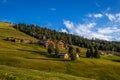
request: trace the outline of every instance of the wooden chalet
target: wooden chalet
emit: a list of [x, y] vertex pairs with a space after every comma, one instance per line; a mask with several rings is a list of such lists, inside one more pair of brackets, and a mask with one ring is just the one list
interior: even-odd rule
[[28, 39], [22, 39], [21, 42], [24, 43], [34, 43], [30, 40]]
[[39, 41], [39, 44], [45, 46], [46, 48], [50, 45], [48, 44], [53, 44], [55, 48], [57, 46], [61, 49], [65, 49], [65, 44], [62, 40], [60, 41], [54, 41], [50, 39], [45, 40]]
[[61, 53], [57, 54], [57, 57], [60, 58], [66, 59], [70, 59], [70, 55], [66, 53]]
[[33, 43], [33, 41], [28, 39], [22, 39], [14, 37], [9, 37], [5, 39], [8, 41], [19, 43]]

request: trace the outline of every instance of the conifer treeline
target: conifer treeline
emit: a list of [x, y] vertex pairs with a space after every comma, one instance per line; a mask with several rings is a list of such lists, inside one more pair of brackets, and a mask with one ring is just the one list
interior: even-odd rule
[[58, 31], [47, 29], [49, 28], [44, 28], [39, 26], [30, 24], [30, 25], [25, 24], [21, 23], [17, 24], [13, 27], [16, 28], [18, 30], [23, 32], [27, 34], [40, 40], [43, 39], [43, 36], [46, 36], [47, 39], [52, 38], [50, 39], [57, 40], [62, 40], [67, 44], [71, 44], [76, 45], [82, 47], [88, 48], [92, 46], [97, 46], [99, 50], [107, 50], [105, 51], [109, 50], [111, 51], [113, 50], [119, 52], [120, 52], [120, 42], [112, 42], [103, 40], [95, 39], [89, 40], [91, 39], [87, 39], [83, 37], [74, 35], [61, 32], [56, 32]]

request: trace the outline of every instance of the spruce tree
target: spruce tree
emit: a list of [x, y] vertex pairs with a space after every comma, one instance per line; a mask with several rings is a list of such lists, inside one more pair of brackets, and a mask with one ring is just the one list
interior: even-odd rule
[[100, 58], [100, 55], [97, 47], [95, 48], [94, 57], [96, 58]]
[[75, 49], [71, 46], [69, 46], [69, 48], [68, 52], [70, 55], [70, 57], [72, 61], [75, 60], [76, 60], [77, 56], [76, 58], [76, 53]]
[[56, 46], [55, 50], [55, 54], [56, 56], [59, 52], [59, 50], [58, 46]]
[[49, 44], [48, 48], [48, 52], [51, 56], [54, 52], [54, 45], [53, 44]]
[[91, 46], [90, 49], [90, 57], [94, 57], [94, 47]]
[[90, 58], [90, 53], [91, 55], [90, 50], [91, 49], [87, 49], [86, 56], [88, 58]]

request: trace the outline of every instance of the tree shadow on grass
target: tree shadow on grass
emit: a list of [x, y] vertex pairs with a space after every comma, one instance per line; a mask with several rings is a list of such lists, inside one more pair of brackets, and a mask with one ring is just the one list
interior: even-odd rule
[[31, 59], [44, 60], [48, 60], [59, 61], [71, 61], [69, 59], [57, 58], [52, 57], [52, 56], [45, 52], [32, 50], [19, 49], [16, 50], [22, 51], [29, 52], [33, 54], [39, 54], [44, 56], [46, 57], [41, 58], [43, 57], [39, 58], [34, 58], [26, 57], [24, 58]]
[[41, 51], [29, 50], [22, 49], [18, 49], [16, 50], [22, 51], [29, 52], [33, 54], [38, 54], [43, 55], [47, 57], [50, 57], [49, 54], [48, 54], [45, 52]]
[[43, 57], [39, 58], [26, 58], [29, 59], [33, 59], [42, 60], [46, 60], [59, 61], [70, 61], [72, 60], [68, 60], [59, 58], [49, 58], [51, 57], [47, 58], [48, 57], [44, 58], [46, 57], [42, 58]]
[[115, 62], [120, 62], [120, 60], [111, 60]]

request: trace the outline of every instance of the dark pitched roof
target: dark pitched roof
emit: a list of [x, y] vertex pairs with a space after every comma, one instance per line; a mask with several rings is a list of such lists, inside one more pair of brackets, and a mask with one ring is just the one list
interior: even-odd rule
[[56, 54], [59, 56], [63, 56], [67, 53], [58, 53], [60, 54]]

